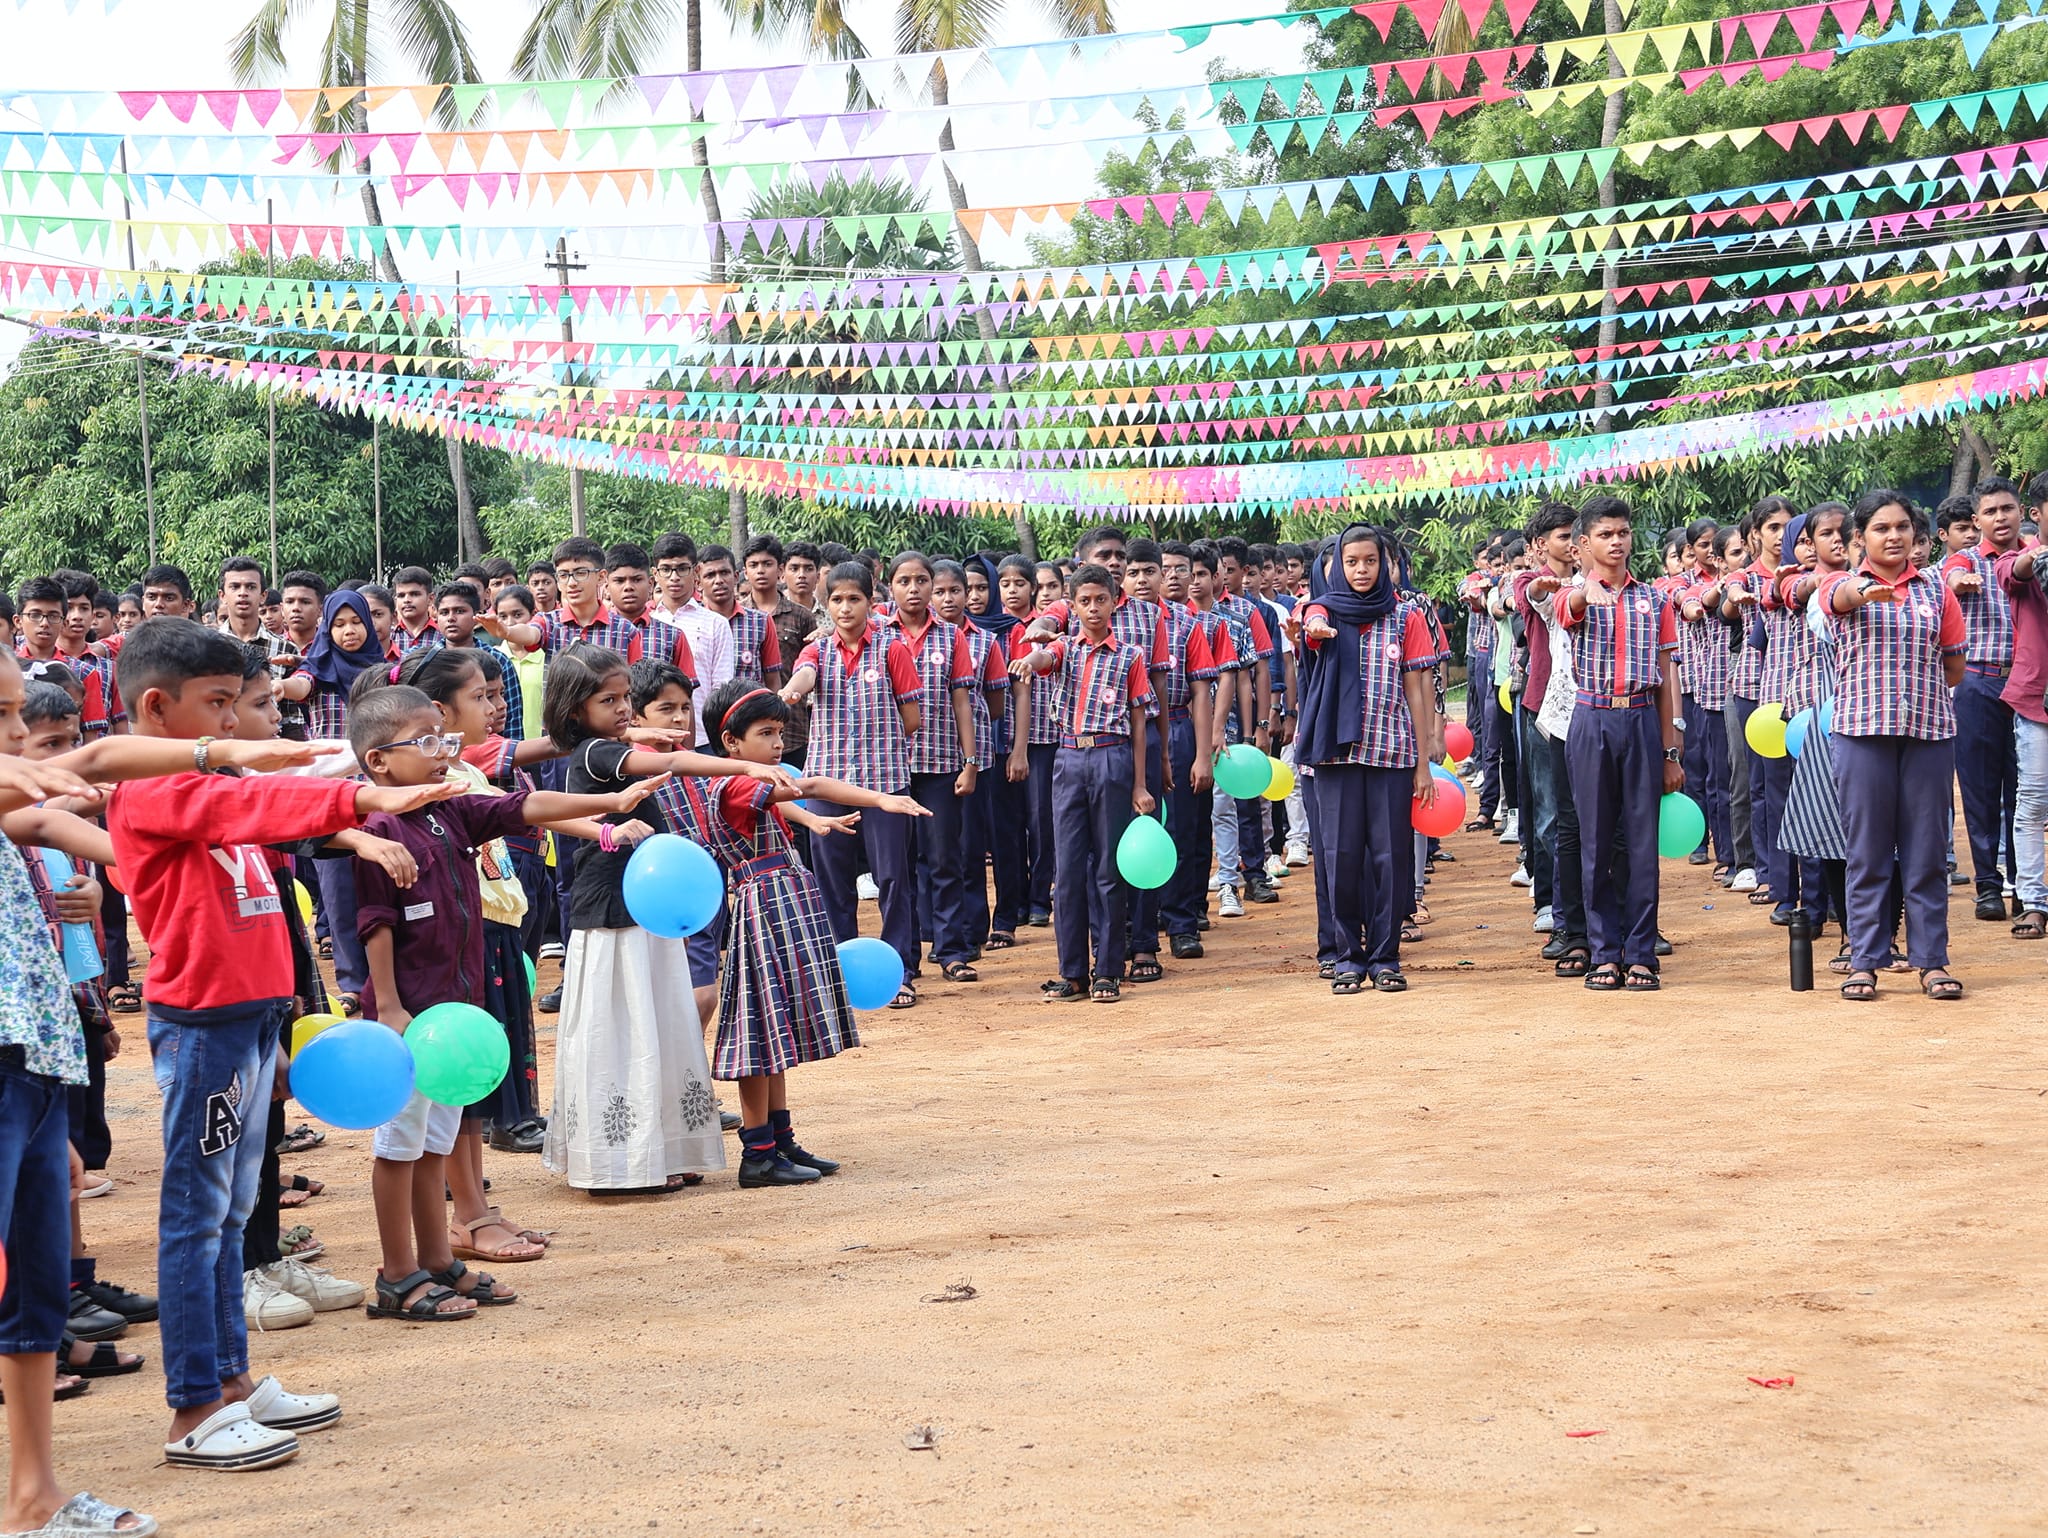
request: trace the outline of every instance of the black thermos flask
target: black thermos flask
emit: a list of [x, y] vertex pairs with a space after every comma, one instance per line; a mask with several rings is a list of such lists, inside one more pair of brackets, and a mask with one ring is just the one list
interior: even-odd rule
[[1807, 992], [1813, 990], [1813, 961], [1812, 928], [1808, 914], [1802, 909], [1797, 909], [1789, 916], [1788, 934], [1791, 992]]

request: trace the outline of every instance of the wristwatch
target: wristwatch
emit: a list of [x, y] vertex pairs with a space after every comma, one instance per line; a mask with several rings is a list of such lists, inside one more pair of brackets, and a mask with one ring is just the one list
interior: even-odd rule
[[200, 772], [207, 772], [210, 748], [215, 739], [212, 735], [196, 738], [193, 751], [194, 769]]
[[1667, 762], [1677, 764], [1682, 763], [1682, 749], [1674, 747], [1664, 750], [1664, 757]]

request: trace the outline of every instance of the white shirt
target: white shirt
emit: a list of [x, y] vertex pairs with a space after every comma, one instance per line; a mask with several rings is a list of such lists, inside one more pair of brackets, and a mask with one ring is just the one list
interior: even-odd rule
[[708, 743], [708, 736], [701, 720], [701, 702], [720, 685], [736, 675], [736, 651], [730, 622], [693, 598], [678, 609], [656, 606], [651, 612], [680, 630], [689, 642], [696, 667], [700, 710], [696, 733], [699, 746]]

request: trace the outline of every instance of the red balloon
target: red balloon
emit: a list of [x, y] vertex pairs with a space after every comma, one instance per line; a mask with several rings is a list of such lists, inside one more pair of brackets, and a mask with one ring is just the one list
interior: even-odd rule
[[1465, 819], [1466, 799], [1463, 787], [1457, 783], [1439, 778], [1436, 782], [1434, 801], [1426, 806], [1418, 797], [1411, 802], [1411, 813], [1414, 830], [1426, 836], [1441, 838], [1458, 831]]
[[1465, 762], [1473, 753], [1475, 745], [1472, 733], [1462, 722], [1450, 721], [1445, 724], [1446, 751], [1455, 762]]

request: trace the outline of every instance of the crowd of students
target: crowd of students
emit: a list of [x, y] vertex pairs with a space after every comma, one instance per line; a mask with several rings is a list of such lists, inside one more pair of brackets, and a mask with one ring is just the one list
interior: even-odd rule
[[[0, 832], [19, 850], [0, 850], [0, 1223], [10, 1263], [0, 1342], [13, 1462], [0, 1531], [153, 1531], [150, 1519], [59, 1490], [49, 1458], [49, 1401], [143, 1362], [113, 1343], [134, 1323], [161, 1322], [173, 1465], [242, 1471], [286, 1461], [341, 1405], [251, 1374], [246, 1334], [361, 1305], [377, 1319], [456, 1323], [520, 1295], [483, 1270], [543, 1260], [551, 1240], [490, 1203], [484, 1150], [532, 1154], [592, 1198], [663, 1195], [724, 1169], [733, 1132], [742, 1188], [812, 1185], [840, 1168], [797, 1141], [788, 1073], [860, 1043], [835, 948], [869, 922], [903, 962], [893, 1009], [915, 1008], [926, 975], [975, 986], [981, 958], [1051, 929], [1044, 1000], [1110, 1002], [1204, 956], [1211, 929], [1309, 875], [1318, 971], [1336, 996], [1406, 989], [1400, 957], [1431, 919], [1424, 888], [1450, 851], [1415, 825], [1455, 781], [1442, 771], [1455, 610], [1418, 592], [1399, 536], [1363, 522], [1310, 545], [1159, 541], [1100, 526], [1065, 560], [863, 552], [757, 536], [740, 554], [669, 533], [651, 547], [569, 538], [523, 570], [506, 560], [341, 584], [232, 558], [204, 596], [171, 564], [115, 594], [81, 571], [28, 580], [0, 611]], [[1687, 787], [1707, 814], [1694, 863], [1783, 923], [1839, 927], [1843, 998], [1873, 998], [1881, 973], [1912, 968], [1930, 998], [1961, 996], [1947, 965], [1948, 798], [1959, 774], [1979, 914], [2032, 939], [2048, 930], [2041, 830], [2048, 825], [2048, 614], [2017, 489], [1995, 478], [1928, 518], [1892, 490], [1798, 512], [1780, 498], [1666, 537], [1661, 576], [1637, 577], [1632, 510], [1612, 495], [1542, 505], [1526, 529], [1490, 538], [1457, 593], [1467, 615], [1473, 821], [1517, 845], [1546, 959], [1593, 990], [1657, 989], [1660, 798]], [[505, 1029], [512, 1071], [475, 1106], [413, 1100], [373, 1136], [371, 1184], [381, 1256], [368, 1290], [315, 1265], [321, 1241], [283, 1215], [321, 1189], [279, 1162], [323, 1137], [285, 1124], [293, 1021], [330, 1010], [397, 1028], [449, 1001], [482, 1007]], [[164, 1106], [156, 1297], [99, 1278], [78, 1213], [105, 1185], [104, 1065], [122, 1049], [120, 1017], [142, 1011]], [[636, 924], [625, 883], [635, 847], [656, 832], [681, 833], [714, 857], [726, 884], [717, 919], [684, 940]], [[1174, 845], [1170, 876], [1142, 890], [1123, 878], [1118, 847], [1134, 818], [1158, 817]], [[1287, 795], [1232, 797], [1214, 768], [1237, 743], [1280, 758]], [[1759, 753], [1745, 728], [1762, 707], [1826, 714], [1797, 758]], [[538, 1099], [534, 1015], [558, 1015], [551, 1099]], [[560, 958], [561, 988], [533, 997], [533, 962]], [[131, 910], [148, 963], [128, 953]]]

